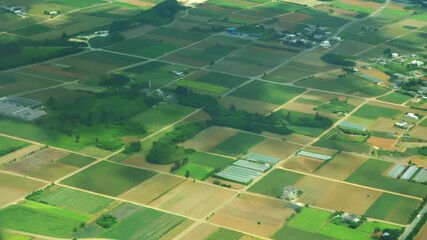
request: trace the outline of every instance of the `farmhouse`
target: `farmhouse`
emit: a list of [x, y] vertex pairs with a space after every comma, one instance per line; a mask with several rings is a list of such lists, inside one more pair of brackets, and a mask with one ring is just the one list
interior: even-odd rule
[[330, 41], [327, 40], [320, 43], [320, 45], [321, 47], [326, 48], [330, 48], [331, 46], [331, 45]]
[[422, 61], [416, 60], [414, 60], [410, 62], [410, 64], [415, 65], [418, 67], [420, 67], [424, 65], [424, 62]]
[[291, 186], [287, 186], [283, 188], [283, 192], [282, 193], [281, 198], [287, 200], [292, 200], [296, 198], [297, 198], [298, 194], [298, 189], [295, 187]]
[[411, 126], [410, 125], [408, 122], [404, 121], [402, 121], [395, 123], [395, 126], [399, 128], [406, 129], [407, 129]]
[[305, 206], [304, 205], [303, 203], [295, 202], [290, 202], [285, 206], [288, 208], [296, 210], [301, 208]]
[[407, 113], [406, 112], [405, 117], [410, 118], [415, 120], [419, 120], [419, 118], [416, 114], [412, 113]]
[[343, 213], [341, 216], [342, 219], [347, 222], [351, 222], [358, 223], [361, 219], [361, 217], [360, 216], [355, 214]]

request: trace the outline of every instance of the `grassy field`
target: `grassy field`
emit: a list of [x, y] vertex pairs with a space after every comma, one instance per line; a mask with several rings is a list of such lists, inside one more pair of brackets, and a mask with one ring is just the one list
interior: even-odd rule
[[419, 197], [424, 197], [427, 193], [427, 186], [417, 183], [411, 183], [407, 181], [384, 176], [385, 171], [391, 167], [394, 163], [373, 159], [369, 159], [363, 164], [352, 174], [346, 179], [346, 181], [363, 185], [382, 189], [386, 190]]
[[133, 213], [126, 217], [107, 231], [101, 235], [103, 238], [114, 239], [160, 239], [164, 235], [183, 222], [184, 218], [173, 215], [150, 209], [145, 208], [141, 208], [141, 209]]
[[63, 163], [68, 165], [73, 166], [80, 168], [86, 166], [96, 160], [92, 158], [85, 156], [72, 153], [63, 158], [59, 159], [58, 162]]
[[192, 163], [187, 163], [176, 171], [174, 172], [179, 175], [184, 176], [185, 176], [188, 170], [189, 174], [189, 178], [197, 179], [202, 181], [206, 179], [215, 169], [215, 168], [210, 167], [196, 164]]
[[375, 120], [379, 118], [380, 117], [389, 118], [393, 118], [401, 112], [398, 110], [372, 105], [367, 104], [358, 109], [354, 114], [353, 112], [352, 116], [362, 118]]
[[148, 132], [152, 132], [157, 131], [192, 113], [194, 110], [190, 108], [178, 105], [172, 104], [168, 104], [160, 103], [154, 107], [137, 115], [132, 118], [132, 121], [138, 122], [143, 124]]
[[304, 175], [292, 172], [281, 170], [275, 169], [266, 176], [264, 177], [254, 185], [248, 189], [250, 191], [275, 197], [281, 196], [283, 189], [283, 187], [294, 184], [304, 176]]
[[401, 104], [411, 99], [413, 97], [396, 92], [393, 92], [389, 94], [378, 98], [378, 100], [394, 103], [399, 104]]
[[256, 100], [279, 105], [283, 104], [302, 93], [306, 90], [305, 89], [288, 86], [286, 86], [258, 81], [254, 81], [238, 89], [231, 93], [231, 96], [234, 96], [251, 99], [252, 100]]
[[68, 185], [104, 194], [115, 196], [119, 195], [155, 175], [156, 173], [149, 171], [116, 164], [108, 162], [101, 162], [62, 181], [62, 183]]
[[0, 137], [0, 156], [2, 156], [15, 151], [19, 149], [29, 145], [28, 143], [21, 141], [5, 137], [1, 136]]
[[384, 220], [403, 224], [407, 224], [410, 217], [414, 210], [418, 208], [420, 201], [413, 199], [391, 194], [387, 193], [383, 193], [370, 208], [366, 211], [365, 216]]
[[82, 223], [89, 221], [91, 217], [85, 214], [82, 214], [52, 206], [40, 203], [30, 201], [26, 201], [20, 204], [10, 206], [4, 209], [0, 210], [0, 221], [3, 227], [21, 231], [49, 236], [66, 238], [71, 236], [74, 227], [78, 227]]
[[208, 236], [206, 239], [207, 240], [221, 240], [225, 239], [230, 240], [241, 240], [244, 235], [243, 233], [237, 232], [227, 229], [223, 228], [219, 228]]
[[110, 205], [113, 201], [113, 200], [95, 195], [88, 193], [66, 188], [62, 187], [54, 187], [48, 189], [44, 191], [39, 195], [33, 198], [33, 200], [49, 204], [50, 205], [59, 207], [67, 209], [78, 212], [90, 214], [96, 214]]
[[248, 133], [244, 132], [238, 132], [237, 134], [229, 138], [223, 142], [211, 149], [210, 151], [214, 153], [221, 154], [229, 156], [238, 156], [238, 155], [247, 153], [248, 150], [257, 144], [261, 142], [264, 138], [258, 135]]
[[371, 235], [376, 227], [385, 228], [400, 229], [394, 225], [375, 222], [366, 222], [356, 229], [349, 228], [346, 224], [335, 225], [330, 219], [331, 212], [312, 208], [303, 208], [301, 212], [294, 217], [281, 229], [275, 234], [273, 238], [278, 239], [283, 239], [279, 237], [284, 237], [287, 232], [292, 234], [290, 239], [331, 239], [354, 240], [367, 240], [372, 239]]
[[209, 167], [213, 168], [222, 169], [232, 164], [234, 160], [229, 158], [219, 156], [201, 152], [196, 152], [188, 156], [188, 162], [191, 163], [195, 164]]

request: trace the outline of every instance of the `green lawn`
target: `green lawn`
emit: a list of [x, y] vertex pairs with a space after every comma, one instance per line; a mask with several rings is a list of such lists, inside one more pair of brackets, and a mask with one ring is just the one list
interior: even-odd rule
[[283, 170], [275, 169], [256, 183], [256, 184], [249, 188], [249, 191], [275, 197], [281, 196], [284, 187], [286, 186], [295, 184], [299, 180], [304, 177], [304, 175], [288, 171]]
[[389, 177], [383, 175], [387, 169], [389, 169], [394, 163], [373, 159], [369, 159], [364, 163], [352, 174], [346, 179], [346, 181], [363, 185], [382, 189], [423, 198], [427, 195], [427, 186], [422, 184], [416, 183], [412, 183], [404, 180], [396, 179]]
[[30, 201], [26, 201], [20, 204], [10, 206], [4, 209], [0, 210], [0, 222], [2, 222], [2, 227], [13, 229], [15, 230], [56, 237], [69, 238], [73, 232], [73, 227], [78, 227], [82, 223], [89, 221], [92, 217], [88, 215], [74, 212], [45, 204]]
[[157, 131], [177, 121], [193, 112], [195, 110], [190, 108], [178, 105], [172, 104], [159, 103], [155, 107], [141, 113], [133, 117], [132, 120], [143, 124], [148, 132], [152, 132]]
[[370, 207], [366, 212], [365, 216], [384, 220], [403, 224], [407, 224], [410, 217], [414, 210], [417, 209], [420, 204], [418, 200], [400, 196], [387, 193], [383, 193]]
[[397, 229], [400, 228], [390, 224], [386, 224], [375, 222], [366, 222], [364, 223], [356, 229], [349, 228], [346, 224], [335, 225], [330, 218], [331, 212], [323, 210], [311, 208], [303, 208], [301, 212], [297, 214], [281, 229], [272, 237], [275, 239], [288, 239], [285, 234], [289, 234], [288, 236], [290, 240], [305, 239], [317, 239], [321, 240], [328, 239], [357, 240], [368, 240], [373, 239], [369, 236], [374, 232], [374, 228], [378, 227], [382, 229], [387, 228], [393, 228]]
[[400, 104], [401, 104], [411, 99], [413, 97], [396, 92], [391, 92], [393, 93], [388, 94], [377, 99], [380, 100], [393, 103]]
[[223, 169], [233, 163], [234, 159], [232, 159], [207, 153], [199, 152], [195, 152], [188, 156], [188, 159], [189, 163], [193, 163], [199, 165], [210, 167], [212, 168]]
[[0, 156], [2, 156], [15, 151], [19, 149], [29, 145], [29, 143], [28, 143], [10, 138], [6, 137], [0, 136]]
[[121, 220], [111, 228], [101, 235], [103, 238], [114, 239], [160, 239], [164, 235], [183, 222], [184, 218], [180, 217], [170, 214], [146, 208], [142, 208], [135, 212], [128, 214], [128, 216]]
[[62, 181], [62, 183], [68, 185], [79, 188], [113, 196], [117, 196], [136, 186], [146, 180], [154, 176], [157, 173], [149, 171], [112, 163], [103, 161], [97, 164]]
[[265, 139], [261, 136], [244, 132], [238, 132], [237, 134], [233, 136], [216, 146], [210, 150], [211, 152], [225, 155], [230, 156], [238, 156], [238, 155], [247, 153], [250, 148], [251, 148]]
[[352, 116], [362, 118], [375, 120], [379, 118], [379, 117], [388, 118], [392, 118], [401, 113], [399, 110], [397, 110], [389, 108], [381, 107], [373, 105], [366, 104], [356, 111]]
[[261, 101], [273, 104], [281, 105], [287, 102], [293, 98], [299, 95], [305, 91], [306, 89], [289, 86], [285, 86], [277, 84], [270, 83], [258, 81], [254, 81], [238, 89], [231, 93], [232, 96], [236, 96], [253, 100]]
[[205, 180], [215, 169], [211, 167], [200, 165], [192, 163], [187, 163], [176, 171], [175, 173], [182, 176], [185, 176], [186, 172], [189, 171], [190, 175], [189, 179], [190, 178], [201, 180]]
[[63, 158], [62, 158], [57, 161], [68, 165], [73, 166], [80, 168], [86, 166], [96, 160], [93, 158], [77, 154], [72, 153]]

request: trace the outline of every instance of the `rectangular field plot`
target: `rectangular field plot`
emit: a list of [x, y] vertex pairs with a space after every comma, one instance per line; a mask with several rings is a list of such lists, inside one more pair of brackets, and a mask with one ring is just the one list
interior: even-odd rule
[[381, 194], [381, 192], [377, 190], [369, 189], [339, 182], [322, 178], [311, 176], [306, 176], [292, 186], [303, 192], [298, 201], [302, 203], [316, 206], [327, 209], [337, 209], [356, 214], [363, 214], [375, 201]]
[[113, 200], [84, 192], [62, 187], [58, 187], [54, 186], [45, 190], [39, 194], [34, 194], [30, 196], [31, 200], [32, 200], [67, 209], [78, 212], [90, 214], [96, 214], [109, 206], [113, 203]]
[[391, 103], [402, 104], [406, 102], [412, 98], [411, 96], [406, 95], [396, 92], [394, 92], [387, 95], [383, 96], [377, 99], [379, 100], [389, 102]]
[[217, 36], [201, 42], [189, 47], [170, 54], [162, 58], [162, 60], [177, 62], [182, 64], [186, 64], [191, 65], [197, 67], [202, 67], [212, 63], [229, 55], [236, 50], [241, 48], [251, 42], [243, 39], [237, 39], [226, 37], [221, 36]]
[[204, 180], [210, 176], [215, 170], [216, 169], [211, 167], [190, 163], [188, 163], [183, 166], [182, 166], [177, 170], [173, 173], [183, 176], [187, 176], [185, 175], [189, 174], [189, 177], [195, 179], [200, 180]]
[[239, 77], [231, 75], [220, 73], [214, 72], [200, 71], [190, 75], [184, 78], [186, 81], [179, 81], [176, 85], [186, 86], [191, 88], [197, 91], [206, 92], [216, 94], [220, 94], [224, 93], [228, 91], [232, 88], [241, 84], [248, 80], [247, 78]]
[[51, 148], [46, 148], [38, 151], [27, 156], [5, 165], [2, 168], [8, 171], [19, 173], [50, 181], [55, 180], [72, 172], [77, 170], [78, 168], [71, 165], [61, 163], [56, 161], [70, 154], [69, 153]]
[[0, 156], [3, 156], [16, 151], [29, 145], [29, 143], [28, 143], [10, 138], [0, 136]]
[[0, 203], [0, 207], [6, 204], [9, 204], [14, 201], [21, 198], [35, 190], [44, 186], [46, 183], [17, 176], [4, 173], [0, 173], [0, 190], [1, 194]]
[[367, 158], [347, 153], [339, 153], [329, 162], [319, 170], [315, 172], [318, 175], [328, 177], [335, 179], [342, 180], [346, 179], [349, 176], [359, 167], [367, 160]]
[[59, 60], [53, 62], [53, 64], [62, 66], [63, 70], [62, 71], [81, 74], [86, 77], [97, 74], [101, 72], [106, 72], [110, 71], [130, 65], [145, 61], [144, 59], [106, 52], [100, 51], [93, 51], [85, 53], [79, 55], [66, 58]]
[[249, 99], [254, 100], [261, 101], [273, 104], [281, 105], [301, 94], [306, 90], [304, 89], [290, 86], [286, 86], [270, 83], [258, 81], [253, 81], [236, 90], [231, 93], [231, 96], [235, 96]]
[[382, 106], [370, 105], [368, 104], [363, 106], [355, 112], [352, 116], [362, 118], [374, 120], [378, 119], [379, 117], [388, 118], [393, 118], [400, 113], [400, 111], [395, 109], [383, 107]]
[[134, 187], [146, 180], [154, 176], [157, 173], [149, 171], [112, 163], [103, 161], [97, 164], [62, 181], [62, 183], [68, 185], [79, 188], [113, 196], [117, 196]]
[[419, 197], [424, 197], [427, 193], [427, 186], [417, 183], [412, 183], [404, 180], [396, 179], [389, 177], [385, 176], [385, 173], [387, 170], [392, 168], [393, 163], [372, 159], [370, 159], [365, 162], [352, 174], [346, 179], [346, 181], [364, 185], [366, 186], [373, 187], [395, 192], [409, 195]]
[[383, 193], [371, 207], [366, 211], [365, 216], [375, 218], [402, 224], [407, 224], [410, 217], [414, 210], [418, 208], [420, 204], [419, 200], [404, 197], [387, 193]]
[[73, 232], [73, 228], [78, 228], [80, 224], [90, 220], [91, 216], [52, 206], [31, 201], [24, 201], [22, 203], [8, 207], [4, 209], [0, 210], [0, 220], [2, 223], [2, 227], [15, 230], [38, 234], [55, 237], [66, 238], [70, 238]]
[[205, 240], [220, 240], [224, 239], [237, 240], [241, 239], [244, 235], [242, 233], [230, 230], [229, 229], [219, 228], [207, 237]]
[[275, 169], [267, 175], [260, 179], [256, 184], [249, 188], [249, 191], [266, 195], [276, 197], [282, 196], [282, 191], [285, 186], [292, 185], [305, 176], [298, 173], [276, 169]]
[[269, 113], [273, 111], [279, 107], [278, 105], [254, 100], [251, 100], [246, 98], [236, 97], [228, 95], [225, 96], [220, 99], [221, 106], [222, 105], [228, 108], [232, 107], [233, 106], [238, 110], [244, 111], [252, 113], [256, 113], [264, 115]]
[[366, 222], [356, 229], [349, 228], [346, 224], [334, 224], [330, 218], [332, 213], [327, 211], [311, 208], [303, 208], [301, 212], [294, 217], [281, 229], [273, 236], [273, 239], [281, 239], [286, 236], [285, 233], [298, 239], [313, 239], [324, 240], [328, 239], [365, 240], [373, 239], [371, 237], [376, 227], [380, 227], [382, 229], [388, 228], [393, 229], [401, 229], [399, 227], [389, 224], [374, 222]]
[[[193, 182], [188, 180], [162, 195], [148, 205], [187, 216], [197, 218], [201, 218], [206, 216], [210, 212], [227, 200], [234, 196], [234, 191], [220, 187], [211, 185], [205, 183]], [[197, 204], [193, 203], [197, 202]]]
[[[185, 221], [185, 218], [161, 212], [146, 208], [138, 207], [135, 212], [128, 213], [126, 217], [115, 216], [119, 218], [123, 218], [116, 224], [100, 236], [104, 238], [115, 239], [159, 239], [167, 233], [177, 227]], [[116, 209], [109, 213], [113, 215], [120, 213], [120, 209]], [[117, 207], [120, 208], [121, 206]]]
[[172, 73], [172, 71], [181, 72], [185, 74], [190, 74], [195, 70], [192, 68], [160, 62], [153, 61], [120, 71], [120, 74], [130, 77], [137, 82], [142, 83], [151, 84], [151, 88], [154, 89], [158, 88], [177, 80], [180, 77]]
[[224, 207], [215, 213], [209, 220], [210, 222], [245, 232], [266, 237], [278, 230], [283, 224], [285, 219], [293, 214], [294, 210], [288, 208], [284, 208], [284, 201], [277, 199], [273, 199], [243, 194], [229, 203]]
[[324, 162], [324, 161], [312, 158], [299, 156], [287, 160], [282, 166], [287, 169], [303, 172], [308, 173], [314, 173]]
[[52, 87], [60, 84], [60, 82], [47, 79], [35, 76], [30, 76], [18, 73], [12, 72], [4, 72], [0, 74], [0, 83], [2, 87], [0, 89], [0, 96], [5, 96], [19, 93], [23, 93], [29, 91], [48, 87]]
[[185, 179], [174, 176], [159, 173], [158, 174], [139, 185], [120, 195], [120, 198], [144, 204], [148, 204], [169, 191], [182, 183]]
[[153, 108], [151, 108], [131, 118], [131, 120], [135, 122], [142, 123], [145, 127], [148, 132], [154, 132], [159, 130], [171, 124], [195, 111], [193, 109], [179, 105], [163, 103], [159, 103]]
[[265, 139], [261, 136], [249, 133], [243, 132], [238, 132], [236, 135], [232, 136], [211, 149], [209, 151], [214, 153], [221, 154], [228, 156], [237, 156], [241, 154], [245, 154], [250, 148], [261, 142], [261, 141]]
[[58, 160], [58, 162], [72, 166], [74, 166], [80, 168], [85, 166], [91, 163], [96, 160], [94, 158], [88, 157], [82, 155], [74, 154], [72, 153]]

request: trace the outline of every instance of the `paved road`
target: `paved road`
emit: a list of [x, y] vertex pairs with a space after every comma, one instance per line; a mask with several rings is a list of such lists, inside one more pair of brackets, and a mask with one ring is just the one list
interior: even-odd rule
[[422, 218], [423, 215], [427, 213], [427, 205], [426, 203], [420, 212], [419, 215], [421, 217], [417, 217], [411, 224], [407, 226], [404, 232], [399, 239], [405, 240], [408, 236], [411, 233]]

